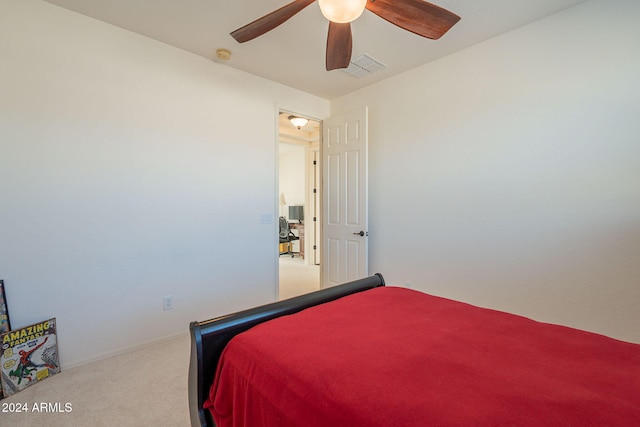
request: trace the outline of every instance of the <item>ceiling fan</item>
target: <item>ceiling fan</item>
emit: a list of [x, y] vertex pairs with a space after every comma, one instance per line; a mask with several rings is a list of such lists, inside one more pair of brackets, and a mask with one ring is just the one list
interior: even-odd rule
[[[323, 14], [329, 21], [329, 26], [326, 51], [326, 71], [348, 67], [351, 59], [352, 49], [352, 35], [350, 23], [361, 15], [365, 8], [391, 23], [406, 30], [430, 39], [438, 39], [460, 20], [459, 16], [440, 7], [421, 0], [317, 0]], [[295, 0], [288, 4], [230, 33], [235, 40], [241, 43], [246, 42], [266, 33], [283, 23], [316, 0]]]

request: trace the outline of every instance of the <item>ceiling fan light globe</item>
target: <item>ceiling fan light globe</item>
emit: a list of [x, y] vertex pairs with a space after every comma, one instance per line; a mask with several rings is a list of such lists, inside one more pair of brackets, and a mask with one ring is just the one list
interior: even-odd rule
[[363, 12], [366, 6], [367, 0], [318, 0], [318, 4], [323, 15], [330, 21], [338, 23], [346, 23], [351, 22], [358, 18]]

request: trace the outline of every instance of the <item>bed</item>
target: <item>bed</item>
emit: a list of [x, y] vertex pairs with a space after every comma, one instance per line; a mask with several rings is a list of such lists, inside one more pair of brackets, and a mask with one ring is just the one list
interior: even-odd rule
[[190, 323], [192, 341], [189, 380], [189, 401], [192, 425], [213, 427], [320, 426], [532, 426], [621, 426], [638, 425], [640, 418], [640, 345], [570, 328], [537, 322], [523, 317], [470, 305], [404, 288], [386, 286], [380, 274], [353, 282], [203, 322]]

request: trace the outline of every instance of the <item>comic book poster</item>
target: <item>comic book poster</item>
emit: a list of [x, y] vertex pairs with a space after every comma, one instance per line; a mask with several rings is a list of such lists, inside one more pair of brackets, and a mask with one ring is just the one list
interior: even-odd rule
[[4, 281], [0, 279], [0, 334], [7, 332], [11, 329], [10, 324], [6, 296], [4, 288]]
[[56, 330], [56, 321], [55, 318], [46, 321], [4, 333], [0, 336], [1, 344], [0, 363], [1, 383], [4, 396], [8, 397], [42, 380], [60, 372]]
[[[0, 280], [0, 334], [10, 331], [10, 324], [6, 296], [4, 288], [4, 284], [3, 280]], [[4, 395], [3, 396], [1, 382], [0, 380], [0, 399], [2, 399]]]

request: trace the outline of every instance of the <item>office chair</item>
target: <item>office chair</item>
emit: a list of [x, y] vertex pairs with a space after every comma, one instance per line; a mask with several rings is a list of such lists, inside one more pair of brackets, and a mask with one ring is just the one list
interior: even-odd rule
[[279, 217], [279, 240], [280, 244], [287, 243], [287, 251], [280, 251], [279, 255], [287, 254], [291, 254], [294, 258], [295, 254], [291, 249], [291, 242], [299, 239], [291, 230], [288, 222], [285, 217]]

